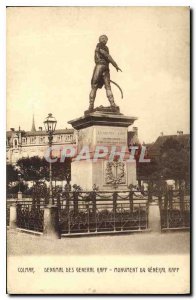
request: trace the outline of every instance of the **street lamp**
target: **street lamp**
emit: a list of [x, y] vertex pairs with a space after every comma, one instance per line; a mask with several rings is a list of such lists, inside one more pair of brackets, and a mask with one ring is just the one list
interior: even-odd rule
[[19, 188], [18, 193], [22, 192], [21, 191], [21, 173], [18, 173], [18, 180]]
[[[48, 142], [50, 149], [52, 146], [53, 135], [56, 127], [57, 122], [55, 118], [53, 117], [51, 113], [49, 113], [44, 122], [45, 129], [48, 134]], [[53, 205], [54, 204], [53, 202], [52, 185], [52, 167], [51, 160], [50, 158], [49, 167], [49, 178], [50, 182], [49, 189], [49, 205]], [[51, 155], [51, 148], [50, 150], [50, 157]]]

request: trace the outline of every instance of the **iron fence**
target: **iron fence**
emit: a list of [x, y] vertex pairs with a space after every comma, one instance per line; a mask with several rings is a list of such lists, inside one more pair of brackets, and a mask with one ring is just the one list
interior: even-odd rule
[[[159, 203], [161, 219], [161, 227], [163, 230], [168, 229], [186, 229], [190, 228], [190, 197], [182, 190], [175, 191], [171, 190], [157, 196], [150, 200], [148, 193], [142, 193], [139, 191], [93, 191], [89, 192], [81, 191], [68, 191], [63, 194], [59, 194], [55, 195], [55, 204], [58, 206], [60, 231], [64, 235], [87, 234], [94, 234], [103, 233], [140, 231], [148, 229], [148, 207], [151, 200]], [[17, 207], [17, 227], [29, 230], [43, 232], [44, 214], [44, 208], [47, 204], [47, 199], [42, 198], [38, 195], [32, 199], [20, 200], [11, 200], [7, 201], [7, 211], [6, 222], [9, 226], [10, 208], [11, 204], [16, 203]]]
[[164, 194], [164, 199], [160, 201], [161, 224], [161, 228], [164, 229], [189, 229], [190, 227], [190, 196], [186, 194], [185, 194], [183, 190], [171, 190]]
[[17, 193], [13, 194], [9, 194], [11, 193], [7, 194], [6, 198], [9, 199], [17, 199], [18, 198], [18, 194]]
[[44, 211], [44, 203], [41, 203], [37, 204], [32, 202], [26, 201], [22, 201], [18, 203], [17, 204], [17, 227], [24, 229], [41, 232], [43, 231]]
[[86, 234], [110, 232], [136, 231], [145, 230], [148, 228], [148, 208], [147, 199], [140, 197], [134, 198], [134, 192], [68, 192], [64, 197], [56, 200], [59, 207], [61, 233], [66, 235], [79, 234]]

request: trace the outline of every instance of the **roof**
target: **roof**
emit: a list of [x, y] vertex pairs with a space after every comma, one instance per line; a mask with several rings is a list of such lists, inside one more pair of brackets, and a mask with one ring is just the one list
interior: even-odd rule
[[18, 131], [20, 130], [13, 130], [15, 131], [10, 130], [8, 131], [6, 131], [6, 136], [11, 138], [13, 134], [19, 134], [17, 133], [22, 132], [23, 135], [25, 132], [26, 131], [22, 130]]
[[[25, 132], [25, 135], [28, 136], [33, 136], [44, 135], [44, 136], [49, 134], [44, 130], [40, 130], [35, 132], [29, 131]], [[69, 129], [65, 128], [67, 129], [59, 129], [55, 130], [54, 135], [63, 134], [72, 134], [74, 133], [74, 129]]]
[[148, 149], [155, 143], [143, 143], [142, 145], [146, 147], [146, 149]]
[[159, 155], [160, 149], [165, 142], [169, 139], [171, 138], [177, 141], [181, 144], [186, 148], [189, 148], [190, 140], [190, 135], [188, 134], [183, 134], [181, 135], [169, 135], [159, 136], [156, 141], [152, 144], [148, 146], [148, 152], [150, 156], [153, 155]]
[[[20, 132], [22, 132], [22, 136], [38, 136], [42, 135], [45, 136], [49, 134], [44, 130], [38, 130], [33, 132], [31, 131], [22, 131], [24, 130], [20, 131], [16, 130], [17, 131], [7, 131], [6, 134], [7, 137], [11, 137], [14, 133], [16, 134]], [[55, 130], [54, 135], [63, 134], [72, 134], [74, 133], [74, 129], [70, 128], [66, 128], [64, 129], [59, 129]]]

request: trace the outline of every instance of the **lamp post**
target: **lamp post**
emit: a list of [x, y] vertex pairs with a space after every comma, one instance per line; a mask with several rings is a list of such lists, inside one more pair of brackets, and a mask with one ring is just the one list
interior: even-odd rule
[[[44, 122], [45, 129], [48, 134], [48, 142], [50, 149], [50, 158], [51, 156], [51, 150], [53, 138], [53, 134], [54, 134], [57, 122], [55, 118], [53, 117], [51, 113], [49, 113]], [[52, 166], [51, 161], [50, 159], [49, 166], [49, 183], [50, 181], [49, 188], [49, 205], [53, 205], [54, 204], [53, 200], [52, 185]]]
[[18, 179], [19, 189], [18, 191], [20, 194], [21, 190], [21, 173], [18, 173]]
[[21, 184], [21, 178], [22, 174], [20, 173], [18, 173], [18, 189], [19, 187], [18, 192], [18, 200], [22, 200]]

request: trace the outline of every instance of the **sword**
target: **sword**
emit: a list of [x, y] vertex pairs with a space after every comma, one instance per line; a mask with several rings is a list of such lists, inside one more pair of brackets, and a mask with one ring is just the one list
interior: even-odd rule
[[120, 86], [115, 82], [111, 80], [110, 81], [110, 82], [117, 86], [121, 93], [121, 97], [123, 100], [123, 92]]

